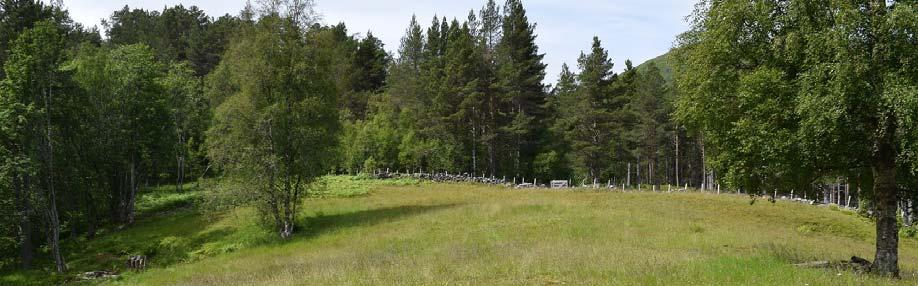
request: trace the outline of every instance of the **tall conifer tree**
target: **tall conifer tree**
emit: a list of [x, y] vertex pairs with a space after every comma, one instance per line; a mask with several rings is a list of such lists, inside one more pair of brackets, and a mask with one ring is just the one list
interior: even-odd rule
[[542, 83], [545, 77], [545, 65], [542, 61], [545, 55], [540, 53], [536, 41], [535, 26], [529, 22], [526, 12], [520, 0], [508, 0], [505, 4], [501, 40], [498, 47], [497, 70], [499, 91], [503, 94], [502, 102], [503, 108], [502, 136], [510, 144], [506, 166], [512, 170], [511, 175], [531, 176], [534, 157], [540, 150], [545, 129], [544, 123], [546, 98], [545, 87]]

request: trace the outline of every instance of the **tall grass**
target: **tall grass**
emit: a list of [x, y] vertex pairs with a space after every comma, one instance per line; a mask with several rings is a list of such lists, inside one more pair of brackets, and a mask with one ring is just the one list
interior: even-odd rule
[[[918, 240], [903, 238], [900, 255], [904, 279], [899, 281], [827, 270], [796, 268], [793, 263], [816, 260], [843, 260], [852, 256], [873, 257], [873, 223], [850, 212], [784, 202], [748, 204], [748, 197], [694, 193], [636, 193], [536, 190], [518, 190], [476, 185], [405, 182], [382, 182], [350, 177], [325, 178], [326, 190], [305, 200], [298, 233], [290, 241], [280, 241], [259, 226], [256, 212], [248, 206], [215, 212], [184, 208], [140, 220], [137, 226], [68, 247], [71, 266], [80, 270], [118, 269], [121, 257], [133, 253], [149, 254], [152, 269], [143, 273], [124, 272], [119, 278], [101, 283], [115, 285], [560, 285], [913, 285], [918, 284]], [[3, 276], [2, 282], [45, 281], [35, 276], [20, 273]], [[170, 201], [162, 198], [150, 201]]]
[[212, 258], [125, 277], [112, 284], [177, 285], [424, 285], [436, 284], [487, 285], [615, 284], [619, 285], [915, 285], [918, 266], [918, 244], [909, 238], [902, 242], [902, 263], [905, 279], [900, 281], [826, 270], [796, 268], [791, 264], [811, 260], [844, 260], [853, 255], [872, 257], [872, 227], [869, 221], [844, 211], [787, 203], [749, 205], [747, 197], [698, 194], [560, 192], [543, 190], [519, 191], [461, 184], [422, 184], [418, 186], [373, 186], [367, 195], [345, 198], [310, 199], [304, 207], [304, 229], [288, 243], [263, 245]]

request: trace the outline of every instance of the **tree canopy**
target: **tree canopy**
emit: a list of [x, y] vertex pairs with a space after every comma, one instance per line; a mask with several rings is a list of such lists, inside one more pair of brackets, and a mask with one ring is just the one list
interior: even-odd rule
[[677, 76], [681, 93], [677, 113], [682, 120], [703, 133], [707, 143], [716, 149], [712, 162], [730, 184], [753, 191], [787, 188], [805, 189], [821, 176], [832, 174], [863, 174], [866, 189], [872, 189], [877, 219], [877, 242], [876, 271], [898, 276], [898, 236], [896, 213], [900, 190], [913, 188], [901, 179], [904, 173], [914, 173], [914, 160], [910, 154], [916, 135], [913, 122], [918, 110], [915, 105], [916, 75], [914, 66], [916, 7], [912, 1], [804, 1], [701, 1], [693, 18], [693, 28], [679, 39]]

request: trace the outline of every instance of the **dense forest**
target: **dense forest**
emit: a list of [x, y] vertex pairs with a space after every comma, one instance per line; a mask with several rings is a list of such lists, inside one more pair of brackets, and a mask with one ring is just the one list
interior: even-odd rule
[[[597, 37], [572, 66], [563, 65], [557, 83], [546, 83], [546, 65], [536, 41], [536, 28], [520, 0], [489, 1], [463, 19], [409, 19], [400, 46], [390, 53], [373, 33], [352, 33], [345, 24], [320, 24], [314, 0], [263, 1], [236, 14], [212, 17], [196, 7], [174, 6], [155, 11], [123, 7], [105, 20], [102, 31], [75, 24], [59, 1], [1, 0], [0, 5], [0, 205], [0, 268], [55, 266], [60, 273], [68, 269], [59, 241], [130, 227], [135, 221], [135, 200], [146, 188], [166, 184], [182, 185], [204, 178], [237, 179], [252, 187], [246, 199], [258, 205], [267, 225], [284, 239], [294, 233], [299, 201], [310, 193], [321, 175], [383, 171], [464, 173], [520, 181], [563, 179], [579, 184], [598, 182], [652, 188], [671, 185], [708, 189], [726, 187], [748, 193], [818, 191], [818, 182], [842, 176], [856, 181], [872, 211], [882, 219], [877, 232], [895, 236], [896, 206], [914, 185], [914, 107], [914, 90], [914, 34], [914, 4], [850, 6], [817, 1], [770, 1], [761, 5], [701, 1], [690, 30], [679, 38], [672, 53], [638, 66], [626, 59], [620, 67]], [[819, 11], [850, 11], [851, 27], [820, 18]], [[868, 30], [880, 35], [861, 42], [842, 40]], [[869, 29], [871, 17], [890, 19], [888, 28]], [[857, 93], [882, 94], [882, 100], [861, 100]], [[893, 41], [895, 33], [906, 33], [908, 40]], [[883, 183], [872, 198], [873, 181]], [[889, 10], [889, 16], [869, 13]], [[899, 271], [884, 263], [887, 272]]]

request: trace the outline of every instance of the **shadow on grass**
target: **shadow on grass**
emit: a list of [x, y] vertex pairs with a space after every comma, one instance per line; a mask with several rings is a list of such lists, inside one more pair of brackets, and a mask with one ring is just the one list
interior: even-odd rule
[[[150, 256], [150, 268], [160, 268], [167, 267], [193, 259], [194, 253], [202, 253], [202, 258], [210, 257], [247, 248], [284, 244], [290, 242], [266, 235], [265, 239], [252, 242], [235, 241], [234, 234], [241, 231], [240, 228], [208, 230], [216, 221], [204, 214], [191, 210], [179, 210], [177, 212], [161, 216], [147, 217], [131, 227], [124, 230], [105, 233], [92, 240], [81, 239], [64, 241], [64, 247], [71, 271], [66, 275], [47, 276], [50, 270], [25, 272], [21, 271], [12, 271], [0, 272], [0, 284], [43, 285], [56, 284], [75, 281], [77, 274], [85, 271], [104, 270], [113, 270], [117, 272], [126, 272], [124, 261], [127, 256], [141, 254]], [[318, 214], [307, 218], [295, 236], [295, 240], [309, 240], [322, 234], [353, 227], [370, 226], [399, 220], [459, 206], [459, 204], [442, 204], [444, 205], [403, 206], [383, 208], [327, 215]], [[208, 244], [217, 243], [217, 249], [209, 249]], [[220, 246], [240, 247], [224, 250]], [[41, 265], [51, 265], [46, 262]]]
[[320, 235], [326, 233], [346, 228], [362, 226], [370, 226], [382, 223], [390, 222], [405, 218], [457, 207], [462, 204], [443, 204], [439, 205], [411, 206], [400, 206], [329, 215], [319, 214], [307, 218], [305, 224], [297, 238], [300, 239], [309, 239]]

